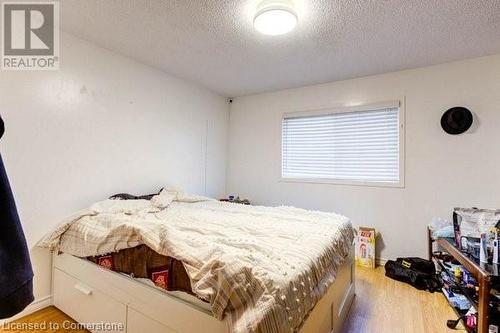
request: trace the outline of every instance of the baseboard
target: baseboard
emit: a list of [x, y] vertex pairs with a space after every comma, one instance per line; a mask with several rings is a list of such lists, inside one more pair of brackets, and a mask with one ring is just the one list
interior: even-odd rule
[[49, 295], [35, 300], [23, 310], [23, 311], [16, 315], [12, 317], [5, 319], [1, 319], [0, 322], [0, 327], [5, 323], [15, 320], [28, 315], [32, 313], [52, 305], [52, 295]]
[[384, 258], [376, 258], [376, 266], [385, 266], [386, 262], [387, 264], [388, 259]]

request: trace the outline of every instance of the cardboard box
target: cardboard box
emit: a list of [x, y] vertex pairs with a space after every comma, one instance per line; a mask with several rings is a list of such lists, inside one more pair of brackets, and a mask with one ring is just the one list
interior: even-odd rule
[[371, 268], [375, 268], [375, 246], [376, 232], [374, 228], [363, 227], [359, 227], [358, 234], [356, 238], [355, 257], [356, 265], [362, 267]]

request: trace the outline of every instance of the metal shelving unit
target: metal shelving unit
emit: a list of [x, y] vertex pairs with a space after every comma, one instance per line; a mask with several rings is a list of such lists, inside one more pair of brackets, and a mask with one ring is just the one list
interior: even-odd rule
[[[438, 246], [444, 250], [463, 266], [468, 272], [470, 272], [477, 282], [479, 287], [477, 300], [466, 290], [461, 285], [457, 284], [455, 285], [465, 292], [463, 293], [476, 308], [477, 310], [477, 318], [478, 322], [477, 327], [477, 333], [488, 333], [489, 325], [489, 320], [490, 310], [489, 306], [491, 286], [493, 282], [498, 283], [500, 280], [498, 265], [492, 264], [480, 263], [469, 255], [460, 251], [455, 245], [453, 240], [446, 239], [437, 239], [435, 242]], [[429, 259], [432, 259], [432, 246], [433, 240], [429, 229]], [[447, 274], [451, 274], [446, 268], [445, 270]]]

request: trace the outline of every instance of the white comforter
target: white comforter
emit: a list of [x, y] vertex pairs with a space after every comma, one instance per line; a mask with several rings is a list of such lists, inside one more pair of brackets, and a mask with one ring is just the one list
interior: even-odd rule
[[183, 262], [192, 284], [193, 293], [210, 302], [214, 315], [220, 319], [228, 314], [232, 332], [292, 332], [298, 330], [309, 312], [334, 280], [338, 267], [342, 264], [352, 245], [353, 231], [348, 218], [336, 214], [304, 210], [291, 207], [275, 207], [247, 206], [220, 202], [206, 198], [165, 191], [151, 201], [104, 201], [71, 217], [43, 239], [39, 245], [81, 257], [100, 255], [144, 244], [161, 254], [173, 257]]

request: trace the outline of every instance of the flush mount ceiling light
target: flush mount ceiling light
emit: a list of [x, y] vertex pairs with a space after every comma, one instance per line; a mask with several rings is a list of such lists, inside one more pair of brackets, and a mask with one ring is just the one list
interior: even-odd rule
[[282, 35], [294, 29], [298, 21], [297, 15], [291, 2], [282, 0], [275, 0], [273, 1], [265, 1], [260, 4], [254, 18], [254, 26], [257, 31], [267, 35]]

